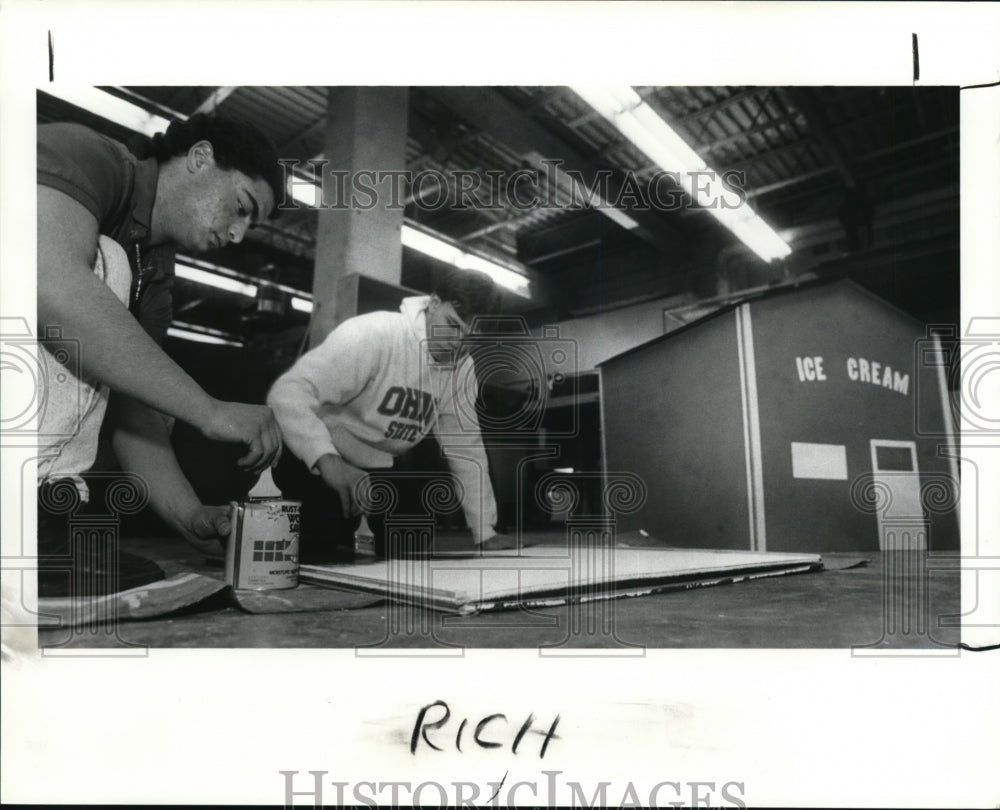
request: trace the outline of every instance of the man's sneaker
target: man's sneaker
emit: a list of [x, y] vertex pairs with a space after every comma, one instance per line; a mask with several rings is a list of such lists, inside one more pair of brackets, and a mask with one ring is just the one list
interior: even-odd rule
[[511, 536], [498, 534], [478, 545], [480, 552], [486, 552], [517, 549], [517, 539]]

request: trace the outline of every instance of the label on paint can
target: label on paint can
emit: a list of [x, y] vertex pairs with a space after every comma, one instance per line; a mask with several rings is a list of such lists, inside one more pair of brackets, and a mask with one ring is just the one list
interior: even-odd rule
[[295, 588], [299, 581], [299, 536], [300, 502], [278, 499], [263, 499], [256, 501], [230, 504], [231, 531], [226, 551], [226, 581], [235, 589], [266, 590]]

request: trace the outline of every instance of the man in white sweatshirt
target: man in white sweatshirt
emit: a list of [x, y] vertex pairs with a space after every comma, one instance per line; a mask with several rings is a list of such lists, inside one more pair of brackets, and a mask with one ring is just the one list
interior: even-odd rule
[[[478, 384], [466, 341], [474, 317], [494, 312], [498, 296], [490, 277], [474, 271], [452, 271], [439, 280], [432, 295], [404, 299], [399, 312], [375, 312], [354, 317], [339, 325], [322, 344], [304, 355], [274, 383], [267, 400], [281, 427], [287, 452], [273, 475], [285, 498], [302, 500], [300, 555], [301, 562], [318, 563], [347, 559], [360, 518], [356, 486], [369, 472], [392, 467], [395, 459], [410, 450], [431, 431], [437, 438], [457, 482], [466, 521], [480, 551], [515, 547], [513, 538], [495, 533], [496, 506], [475, 408]], [[377, 551], [384, 553], [385, 543], [381, 519], [373, 519]], [[391, 479], [398, 488], [405, 477]]]

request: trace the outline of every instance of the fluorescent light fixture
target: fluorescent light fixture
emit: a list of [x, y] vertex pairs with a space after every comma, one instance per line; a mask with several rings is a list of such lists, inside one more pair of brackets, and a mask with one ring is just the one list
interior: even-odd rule
[[242, 348], [244, 345], [242, 341], [235, 340], [230, 336], [223, 337], [224, 333], [178, 322], [167, 328], [167, 335], [178, 339], [215, 345], [224, 345]]
[[443, 262], [454, 265], [463, 251], [459, 248], [443, 240], [436, 238], [426, 231], [414, 228], [404, 223], [402, 228], [401, 239], [403, 245]]
[[[403, 245], [433, 258], [461, 269], [475, 269], [486, 273], [499, 285], [525, 298], [530, 298], [529, 281], [524, 275], [501, 264], [467, 251], [425, 228], [417, 228], [404, 222], [401, 232], [401, 241]], [[319, 186], [301, 178], [289, 178], [287, 188], [294, 200], [309, 207], [315, 207], [321, 203]], [[312, 311], [312, 303], [304, 302], [297, 305], [293, 298], [292, 307], [303, 311]], [[620, 212], [615, 212], [629, 222], [625, 227], [637, 227], [636, 223]], [[322, 159], [322, 153], [312, 159], [317, 160]], [[308, 303], [309, 309], [302, 309]]]
[[585, 200], [593, 209], [603, 214], [622, 227], [630, 230], [638, 227], [638, 223], [623, 211], [607, 202], [596, 190], [588, 189], [586, 185], [553, 163], [549, 162], [542, 154], [536, 151], [527, 152], [526, 158], [531, 162], [537, 165], [544, 165], [547, 172], [553, 172], [556, 184], [563, 192], [569, 195], [574, 204], [579, 199]]
[[563, 467], [559, 468], [554, 468], [553, 472], [564, 474], [571, 474], [575, 472], [575, 469], [572, 467]]
[[478, 270], [486, 273], [499, 285], [523, 297], [530, 298], [529, 281], [525, 276], [494, 261], [470, 252], [466, 251], [442, 237], [404, 222], [401, 234], [401, 240], [403, 245], [438, 260], [452, 265], [460, 269]]
[[694, 150], [629, 86], [602, 87], [592, 86], [572, 86], [573, 91], [603, 116], [629, 140], [664, 170], [678, 174], [683, 188], [696, 203], [703, 207], [766, 262], [787, 256], [792, 252], [787, 243], [745, 203], [737, 208], [728, 209], [718, 205], [719, 199], [727, 199], [733, 192]]
[[557, 167], [555, 169], [557, 181], [572, 185], [576, 191], [570, 193], [574, 201], [579, 194], [592, 208], [597, 210], [621, 226], [629, 230], [638, 227], [638, 223], [623, 211], [607, 202], [596, 190], [588, 189], [586, 185], [578, 180], [567, 175]]
[[602, 199], [598, 193], [594, 192], [590, 195], [590, 204], [600, 212], [625, 229], [630, 230], [638, 227], [638, 223], [624, 212], [616, 207], [608, 203]]
[[293, 175], [289, 177], [286, 186], [289, 194], [298, 203], [312, 208], [317, 207], [321, 204], [321, 200], [319, 199], [320, 187], [311, 181], [300, 178]]
[[113, 122], [148, 136], [164, 131], [171, 124], [168, 119], [148, 112], [139, 106], [111, 94], [96, 87], [50, 84], [43, 87], [42, 92], [70, 103]]
[[216, 273], [177, 262], [175, 266], [175, 275], [180, 278], [226, 291], [240, 294], [251, 298], [257, 296], [258, 286]]
[[[433, 258], [461, 269], [475, 269], [486, 273], [499, 285], [523, 297], [530, 298], [529, 281], [524, 275], [497, 262], [467, 251], [425, 228], [417, 228], [404, 222], [401, 232], [401, 241], [403, 245]], [[295, 183], [289, 178], [288, 187], [290, 195], [300, 203], [314, 208], [319, 201], [319, 186], [298, 177]], [[636, 223], [620, 212], [615, 212], [632, 224], [624, 227], [637, 227]], [[297, 306], [293, 298], [292, 308], [301, 308], [306, 302]], [[308, 310], [300, 309], [300, 311], [313, 311], [311, 302]], [[321, 154], [313, 159], [321, 159]]]
[[313, 303], [308, 294], [296, 288], [270, 281], [262, 280], [255, 284], [252, 278], [229, 268], [187, 256], [179, 256], [175, 266], [175, 275], [180, 278], [253, 298], [257, 296], [260, 287], [268, 287], [278, 289], [290, 296], [292, 309], [310, 314], [313, 310]]

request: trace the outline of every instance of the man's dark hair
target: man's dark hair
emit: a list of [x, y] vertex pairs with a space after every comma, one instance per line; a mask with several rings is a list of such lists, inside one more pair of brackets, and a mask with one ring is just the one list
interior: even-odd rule
[[246, 121], [200, 112], [185, 121], [174, 120], [165, 132], [156, 134], [149, 140], [132, 149], [142, 158], [155, 157], [159, 163], [165, 163], [174, 157], [186, 154], [194, 144], [204, 140], [211, 143], [216, 164], [223, 169], [240, 171], [253, 179], [262, 178], [273, 191], [275, 203], [271, 216], [275, 216], [284, 197], [284, 176], [274, 144], [258, 127]]
[[449, 269], [438, 274], [432, 291], [442, 302], [451, 303], [460, 317], [465, 320], [478, 316], [493, 315], [499, 313], [500, 295], [493, 281], [488, 274], [475, 270]]

